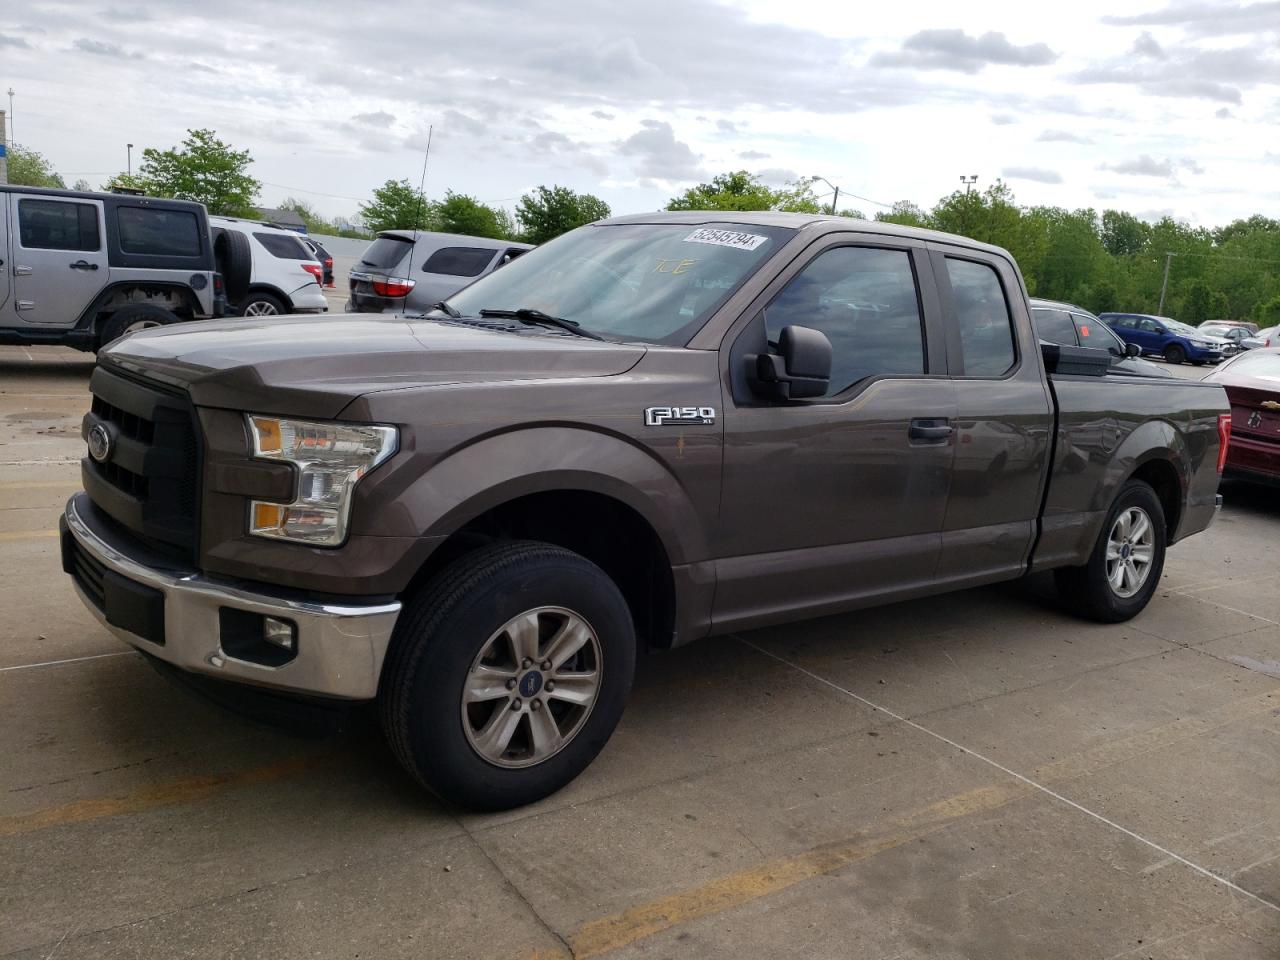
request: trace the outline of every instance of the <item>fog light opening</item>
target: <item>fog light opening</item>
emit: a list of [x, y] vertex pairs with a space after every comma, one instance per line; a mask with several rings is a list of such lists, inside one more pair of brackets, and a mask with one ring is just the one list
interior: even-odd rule
[[296, 628], [292, 622], [271, 617], [264, 617], [263, 624], [263, 639], [268, 642], [286, 651], [291, 651], [295, 650], [296, 634]]

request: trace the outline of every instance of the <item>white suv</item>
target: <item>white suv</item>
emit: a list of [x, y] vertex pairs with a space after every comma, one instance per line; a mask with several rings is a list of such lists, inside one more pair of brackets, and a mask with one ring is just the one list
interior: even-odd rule
[[319, 313], [327, 311], [328, 305], [320, 284], [323, 268], [306, 248], [297, 234], [253, 221], [210, 215], [209, 223], [216, 236], [218, 229], [240, 233], [248, 240], [252, 261], [248, 288], [244, 295], [232, 301], [233, 312], [243, 316], [266, 316], [294, 313]]

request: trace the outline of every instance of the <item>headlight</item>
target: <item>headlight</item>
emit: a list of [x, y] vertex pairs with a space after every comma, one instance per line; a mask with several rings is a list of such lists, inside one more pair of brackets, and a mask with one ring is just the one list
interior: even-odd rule
[[354, 488], [362, 477], [392, 455], [397, 449], [398, 435], [396, 427], [283, 419], [250, 414], [246, 416], [256, 458], [293, 463], [298, 469], [293, 501], [287, 504], [251, 501], [249, 527], [253, 535], [323, 546], [339, 546], [345, 539]]

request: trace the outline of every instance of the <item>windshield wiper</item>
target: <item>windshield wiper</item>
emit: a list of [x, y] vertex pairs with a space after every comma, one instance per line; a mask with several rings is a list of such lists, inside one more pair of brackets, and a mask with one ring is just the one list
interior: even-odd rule
[[444, 312], [451, 318], [457, 319], [462, 316], [461, 312], [443, 300], [432, 305], [431, 310], [440, 310]]
[[540, 310], [529, 308], [512, 309], [481, 309], [478, 316], [510, 319], [514, 319], [527, 325], [541, 325], [555, 327], [585, 338], [601, 341], [605, 338], [584, 329], [575, 321], [553, 316]]

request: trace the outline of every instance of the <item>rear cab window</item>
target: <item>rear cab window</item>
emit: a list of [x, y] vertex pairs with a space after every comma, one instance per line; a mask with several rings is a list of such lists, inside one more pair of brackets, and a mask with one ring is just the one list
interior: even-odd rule
[[191, 257], [201, 255], [199, 221], [193, 212], [142, 207], [121, 206], [116, 209], [121, 249], [130, 254]]
[[462, 277], [475, 277], [480, 275], [493, 260], [499, 251], [492, 248], [454, 247], [445, 247], [437, 250], [427, 259], [422, 268], [423, 272], [437, 274]]
[[281, 259], [309, 261], [313, 259], [299, 238], [286, 235], [261, 232], [256, 232], [252, 235], [275, 257]]
[[18, 202], [19, 242], [24, 249], [37, 249], [94, 252], [101, 249], [101, 244], [97, 208], [94, 204], [22, 197]]
[[946, 263], [951, 289], [952, 316], [959, 334], [964, 377], [1001, 377], [1013, 368], [1017, 360], [1012, 319], [1000, 280], [995, 269], [990, 264], [947, 256]]

